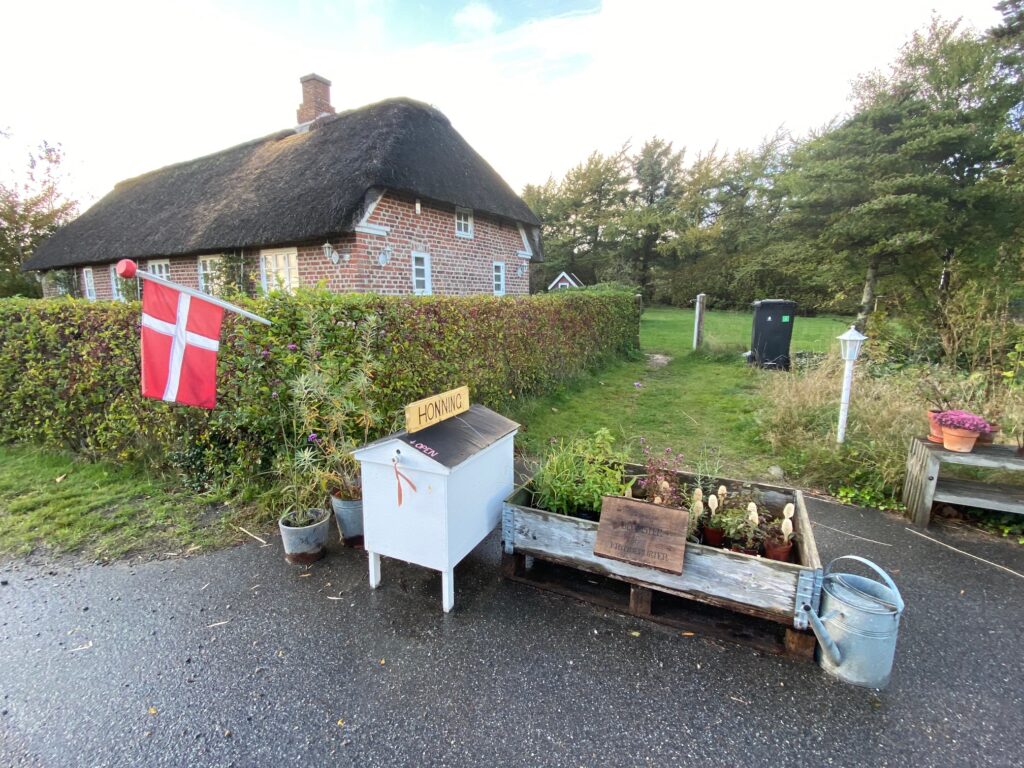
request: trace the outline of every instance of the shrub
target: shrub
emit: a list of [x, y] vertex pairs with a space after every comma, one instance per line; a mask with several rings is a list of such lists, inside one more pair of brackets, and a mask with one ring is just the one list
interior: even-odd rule
[[372, 317], [378, 325], [370, 344], [379, 366], [374, 381], [375, 407], [384, 414], [396, 413], [406, 402], [467, 383], [474, 401], [499, 409], [517, 397], [542, 392], [637, 346], [639, 315], [632, 294], [597, 290], [531, 297], [388, 297], [305, 291], [294, 297], [281, 294], [241, 302], [274, 322], [268, 327], [226, 315], [218, 361], [218, 408], [209, 412], [143, 399], [139, 394], [139, 305], [69, 300], [0, 300], [0, 442], [23, 441], [46, 447], [70, 448], [97, 458], [144, 462], [158, 468], [174, 468], [171, 456], [187, 458], [187, 465], [203, 470], [203, 485], [236, 488], [268, 477], [281, 444], [280, 423], [296, 378], [309, 370], [311, 326], [316, 326], [316, 341], [332, 360], [351, 363], [363, 328]]
[[591, 437], [583, 437], [557, 443], [551, 448], [534, 477], [535, 501], [543, 508], [560, 514], [595, 519], [599, 516], [603, 495], [624, 495], [636, 479], [624, 480], [624, 467], [628, 456], [613, 449], [613, 437], [607, 429], [600, 429]]

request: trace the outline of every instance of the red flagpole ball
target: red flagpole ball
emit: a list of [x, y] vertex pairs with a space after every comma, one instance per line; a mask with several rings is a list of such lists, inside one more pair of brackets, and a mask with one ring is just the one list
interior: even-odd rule
[[135, 277], [137, 268], [136, 263], [130, 259], [121, 259], [116, 266], [116, 274], [123, 279], [129, 279]]

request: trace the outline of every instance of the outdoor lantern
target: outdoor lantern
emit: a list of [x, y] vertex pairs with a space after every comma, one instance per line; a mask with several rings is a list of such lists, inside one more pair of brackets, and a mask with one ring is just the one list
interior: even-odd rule
[[325, 257], [329, 259], [334, 265], [338, 265], [341, 261], [348, 262], [350, 257], [349, 253], [339, 253], [332, 245], [329, 241], [322, 244], [322, 251]]
[[867, 337], [857, 331], [852, 325], [847, 331], [838, 337], [841, 356], [844, 361], [844, 375], [837, 435], [837, 443], [844, 443], [852, 384], [853, 366]]
[[844, 361], [855, 361], [858, 357], [863, 344], [867, 337], [857, 331], [855, 326], [851, 326], [846, 332], [837, 337], [840, 343], [840, 350], [841, 356]]

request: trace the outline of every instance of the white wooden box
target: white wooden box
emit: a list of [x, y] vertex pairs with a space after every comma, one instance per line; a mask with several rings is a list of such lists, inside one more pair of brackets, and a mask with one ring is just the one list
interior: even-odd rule
[[513, 442], [519, 425], [482, 406], [474, 404], [469, 411], [411, 435], [403, 431], [370, 444], [354, 452], [361, 465], [363, 495], [364, 545], [369, 557], [370, 585], [375, 588], [380, 584], [380, 555], [392, 557], [442, 572], [442, 606], [447, 613], [454, 605], [453, 568], [496, 527], [501, 517], [503, 500], [511, 493], [514, 482]]

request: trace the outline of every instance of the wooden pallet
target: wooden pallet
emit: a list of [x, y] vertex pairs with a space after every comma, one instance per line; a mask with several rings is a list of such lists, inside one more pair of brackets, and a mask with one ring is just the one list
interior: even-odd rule
[[759, 651], [804, 660], [813, 660], [816, 643], [815, 637], [809, 631], [799, 631], [776, 622], [692, 600], [668, 593], [517, 553], [502, 555], [502, 575], [511, 580], [582, 601], [600, 607], [651, 621], [703, 637], [741, 644]]

